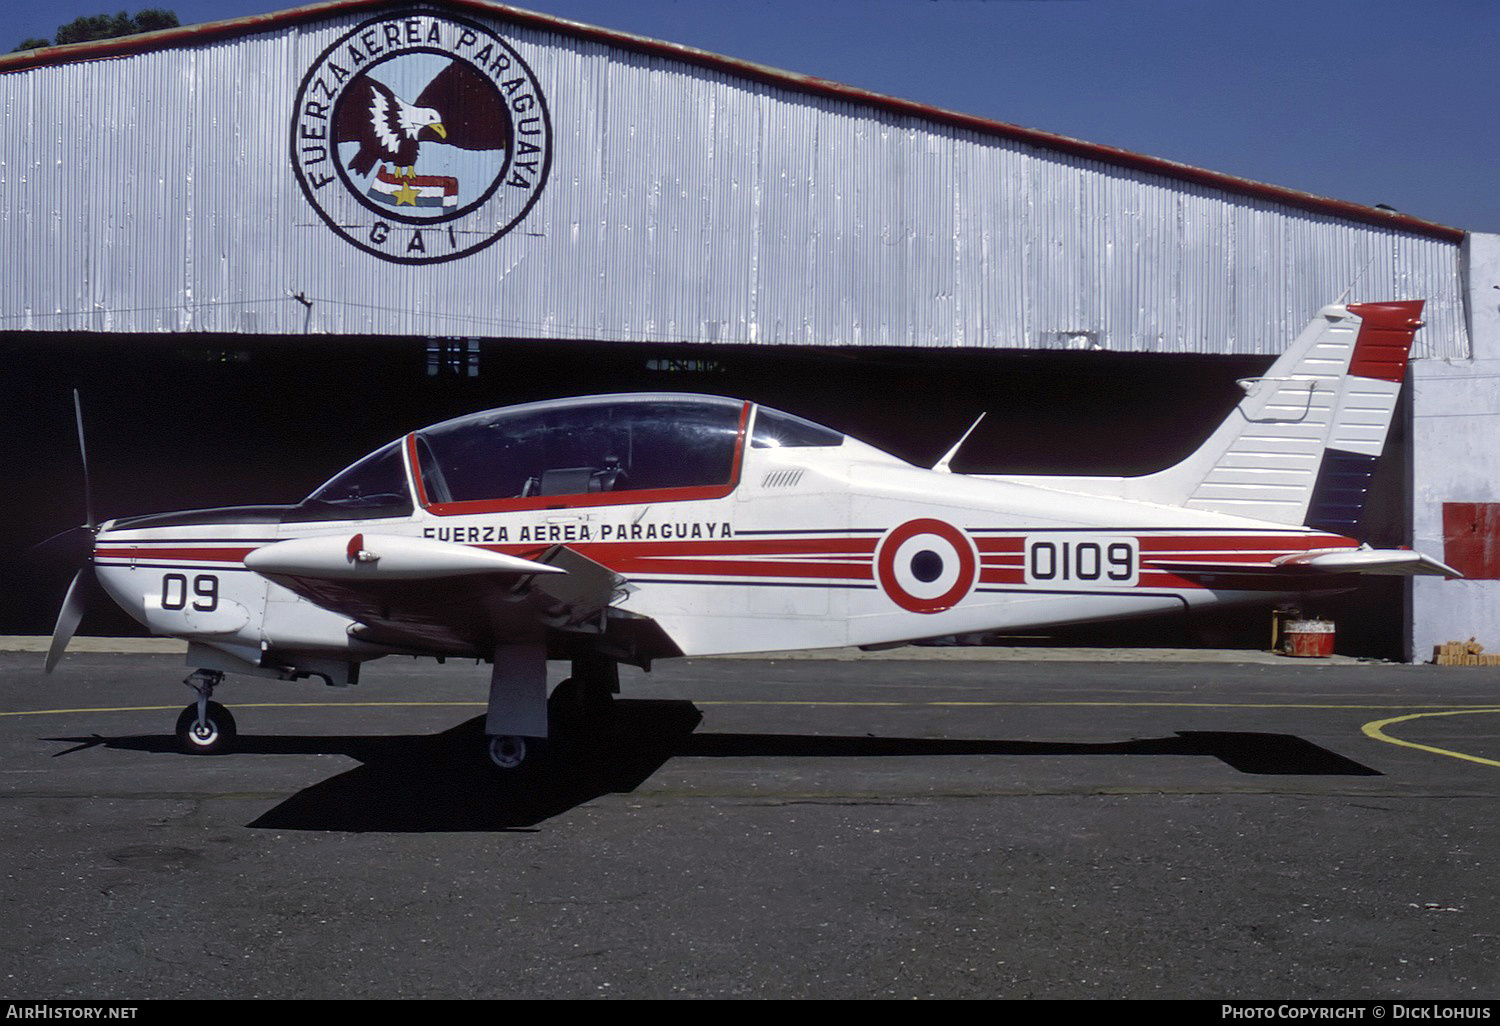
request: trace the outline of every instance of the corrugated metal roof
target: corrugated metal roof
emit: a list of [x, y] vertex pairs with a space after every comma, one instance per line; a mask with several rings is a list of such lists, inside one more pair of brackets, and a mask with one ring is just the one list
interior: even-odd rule
[[1126, 168], [1130, 168], [1324, 214], [1459, 242], [1464, 230], [1383, 209], [1317, 195], [999, 121], [951, 111], [677, 44], [586, 24], [483, 0], [432, 0], [419, 4], [394, 3], [390, 0], [333, 0], [274, 13], [181, 27], [108, 40], [42, 48], [0, 56], [0, 74], [63, 63], [127, 56], [159, 49], [188, 46], [288, 28], [340, 16], [418, 7], [465, 12], [649, 55], [662, 56], [748, 80], [847, 101], [891, 113], [928, 120]]
[[[1344, 217], [1342, 204], [1288, 202], [1285, 192], [1212, 176], [1192, 181], [1171, 165], [1095, 147], [1042, 145], [1035, 134], [904, 104], [679, 48], [467, 0], [426, 7], [428, 23], [456, 17], [496, 28], [533, 73], [550, 111], [551, 169], [536, 201], [510, 231], [471, 255], [439, 264], [391, 263], [401, 255], [358, 244], [380, 230], [379, 213], [322, 214], [287, 165], [297, 158], [298, 89], [335, 44], [387, 5], [351, 0], [198, 30], [170, 30], [127, 43], [61, 48], [0, 76], [0, 108], [10, 125], [30, 125], [0, 149], [0, 245], [29, 257], [0, 281], [0, 330], [324, 333], [838, 345], [974, 346], [1164, 352], [1277, 353], [1326, 302], [1426, 298], [1423, 355], [1467, 356], [1458, 265], [1460, 232], [1390, 215]], [[400, 244], [448, 245], [444, 232], [389, 223]]]

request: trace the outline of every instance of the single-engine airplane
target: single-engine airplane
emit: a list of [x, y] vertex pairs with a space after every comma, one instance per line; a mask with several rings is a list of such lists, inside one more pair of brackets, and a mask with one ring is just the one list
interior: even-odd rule
[[[176, 732], [188, 752], [222, 752], [235, 738], [234, 718], [211, 697], [227, 673], [355, 684], [362, 663], [383, 656], [472, 657], [493, 662], [485, 728], [490, 759], [502, 769], [521, 767], [559, 719], [607, 711], [622, 663], [643, 667], [665, 657], [894, 644], [938, 636], [1021, 629], [1275, 599], [1291, 593], [1347, 587], [1355, 574], [1459, 574], [1419, 552], [1362, 545], [1356, 531], [1371, 472], [1385, 442], [1423, 304], [1414, 301], [1326, 306], [1263, 377], [1242, 382], [1246, 395], [1197, 451], [1175, 466], [1140, 477], [1002, 476], [952, 473], [948, 466], [963, 439], [931, 468], [919, 468], [837, 431], [752, 402], [697, 394], [621, 394], [544, 401], [475, 413], [409, 433], [351, 465], [296, 505], [235, 507], [118, 518], [96, 527], [91, 562], [73, 579], [45, 663], [50, 673], [76, 629], [91, 578], [151, 632], [186, 639], [196, 700], [181, 712]], [[547, 696], [546, 660], [571, 659], [572, 677]]]

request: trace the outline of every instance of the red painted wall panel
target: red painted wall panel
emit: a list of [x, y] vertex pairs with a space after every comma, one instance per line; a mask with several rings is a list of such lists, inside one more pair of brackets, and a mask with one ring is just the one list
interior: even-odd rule
[[1444, 562], [1464, 574], [1467, 579], [1500, 579], [1500, 503], [1443, 503], [1444, 550]]

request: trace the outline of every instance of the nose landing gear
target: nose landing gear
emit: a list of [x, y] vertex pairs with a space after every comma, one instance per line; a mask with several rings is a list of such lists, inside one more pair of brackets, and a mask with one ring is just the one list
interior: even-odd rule
[[231, 749], [237, 735], [236, 723], [226, 707], [210, 700], [215, 687], [223, 682], [224, 674], [220, 671], [198, 669], [183, 682], [197, 693], [197, 701], [188, 705], [178, 717], [175, 732], [182, 750], [191, 754], [220, 754]]

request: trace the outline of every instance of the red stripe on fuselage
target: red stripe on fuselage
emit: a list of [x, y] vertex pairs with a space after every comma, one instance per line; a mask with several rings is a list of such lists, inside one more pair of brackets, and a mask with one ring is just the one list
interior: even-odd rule
[[1333, 534], [1258, 534], [1241, 535], [1183, 536], [1143, 536], [1139, 538], [1140, 552], [1157, 556], [1203, 553], [1266, 553], [1283, 554], [1325, 548], [1350, 547], [1356, 544], [1353, 540]]
[[126, 548], [99, 548], [94, 551], [95, 558], [118, 559], [226, 562], [233, 563], [242, 562], [246, 555], [260, 546], [227, 548], [168, 547], [141, 547], [133, 546]]
[[796, 562], [763, 560], [752, 561], [651, 558], [636, 559], [626, 556], [608, 565], [621, 575], [648, 574], [700, 576], [774, 577], [804, 579], [821, 578], [844, 580], [869, 580], [873, 578], [872, 563]]
[[751, 540], [725, 539], [681, 541], [653, 541], [587, 542], [568, 545], [574, 551], [602, 562], [600, 556], [615, 552], [627, 552], [631, 555], [645, 557], [707, 555], [873, 555], [878, 540], [869, 536], [846, 538], [827, 538], [755, 539]]
[[[750, 576], [860, 580], [872, 579], [872, 562], [875, 538], [849, 538], [724, 540], [578, 543], [567, 546], [574, 551], [622, 575], [647, 574]], [[539, 554], [535, 547], [484, 545], [483, 549], [531, 558]]]

